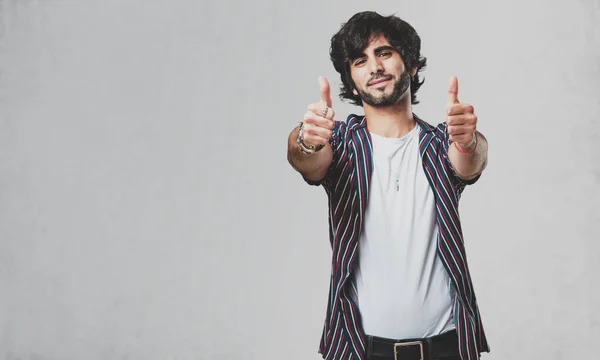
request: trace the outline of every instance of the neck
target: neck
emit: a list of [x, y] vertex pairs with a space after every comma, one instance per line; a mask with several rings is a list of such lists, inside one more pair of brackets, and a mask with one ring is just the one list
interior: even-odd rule
[[385, 107], [374, 107], [367, 104], [363, 103], [365, 114], [367, 121], [367, 129], [371, 132], [384, 137], [399, 138], [405, 135], [412, 130], [416, 126], [416, 122], [414, 118], [410, 102], [403, 99], [396, 104]]

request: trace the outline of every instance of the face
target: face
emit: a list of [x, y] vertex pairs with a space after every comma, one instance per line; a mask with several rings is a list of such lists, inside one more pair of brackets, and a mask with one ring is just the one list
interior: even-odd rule
[[363, 102], [372, 106], [388, 106], [396, 104], [399, 100], [405, 96], [411, 96], [408, 91], [410, 84], [411, 74], [407, 71], [403, 62], [399, 54], [382, 35], [372, 39], [368, 46], [364, 51], [361, 57], [350, 60], [350, 70], [352, 79], [356, 87], [354, 93], [360, 96]]

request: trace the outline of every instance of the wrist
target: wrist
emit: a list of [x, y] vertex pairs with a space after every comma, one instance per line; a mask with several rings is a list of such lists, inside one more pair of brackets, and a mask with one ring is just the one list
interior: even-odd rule
[[459, 153], [467, 155], [472, 154], [474, 153], [477, 147], [477, 137], [475, 132], [472, 137], [472, 139], [470, 143], [464, 144], [460, 144], [456, 142], [454, 142], [454, 144]]
[[298, 129], [297, 139], [296, 141], [299, 148], [302, 153], [306, 156], [312, 155], [313, 154], [321, 150], [324, 146], [325, 145], [316, 145], [318, 146], [309, 145], [304, 142], [303, 133], [303, 127], [304, 123], [300, 122]]

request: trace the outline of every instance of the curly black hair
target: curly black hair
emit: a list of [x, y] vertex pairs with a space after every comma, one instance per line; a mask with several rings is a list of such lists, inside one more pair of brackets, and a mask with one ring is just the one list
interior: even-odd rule
[[411, 104], [418, 104], [416, 93], [425, 80], [419, 81], [419, 74], [426, 66], [427, 59], [420, 54], [421, 42], [420, 37], [412, 26], [405, 21], [394, 15], [384, 16], [372, 11], [364, 11], [352, 16], [331, 39], [330, 58], [336, 70], [340, 75], [342, 83], [340, 90], [340, 100], [348, 99], [354, 105], [362, 106], [362, 101], [359, 95], [352, 93], [355, 86], [350, 75], [350, 60], [359, 58], [373, 36], [384, 36], [390, 44], [401, 56], [406, 68], [409, 72], [416, 66], [417, 72], [411, 79]]

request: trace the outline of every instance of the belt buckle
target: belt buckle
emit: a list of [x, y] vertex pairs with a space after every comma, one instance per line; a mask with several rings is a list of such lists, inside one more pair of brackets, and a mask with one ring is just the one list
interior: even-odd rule
[[394, 360], [402, 360], [397, 357], [397, 348], [400, 347], [404, 347], [418, 345], [420, 349], [420, 360], [424, 360], [424, 356], [423, 343], [422, 341], [412, 341], [414, 342], [396, 343], [394, 345]]

